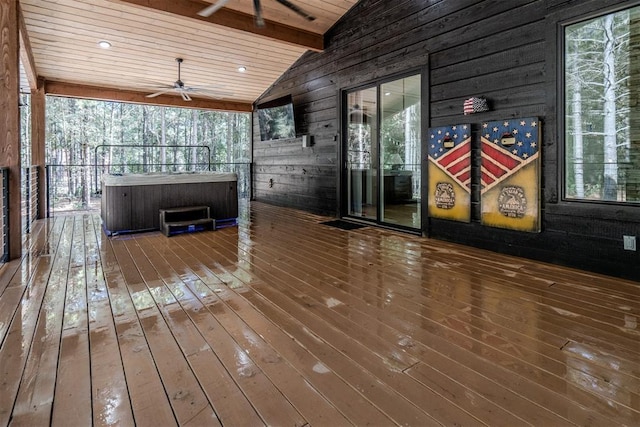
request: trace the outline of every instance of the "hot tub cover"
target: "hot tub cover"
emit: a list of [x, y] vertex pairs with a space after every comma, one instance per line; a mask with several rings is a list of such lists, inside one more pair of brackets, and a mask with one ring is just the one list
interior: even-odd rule
[[208, 182], [224, 182], [237, 181], [237, 176], [235, 173], [217, 172], [177, 172], [175, 173], [157, 173], [135, 174], [103, 174], [102, 179], [105, 186], [129, 186], [150, 185], [173, 184]]

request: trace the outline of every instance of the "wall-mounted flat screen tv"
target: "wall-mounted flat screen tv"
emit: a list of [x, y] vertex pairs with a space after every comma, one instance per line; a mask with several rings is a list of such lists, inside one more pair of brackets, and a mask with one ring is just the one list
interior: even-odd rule
[[259, 124], [261, 141], [265, 141], [292, 138], [296, 136], [294, 113], [292, 98], [290, 95], [261, 104], [257, 105], [258, 120]]

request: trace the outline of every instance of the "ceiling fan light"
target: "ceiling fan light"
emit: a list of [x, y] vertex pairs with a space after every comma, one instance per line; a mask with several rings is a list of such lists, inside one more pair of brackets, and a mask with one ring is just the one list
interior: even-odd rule
[[112, 47], [112, 45], [109, 41], [103, 40], [102, 40], [97, 43], [97, 44], [100, 48], [104, 49], [108, 49]]

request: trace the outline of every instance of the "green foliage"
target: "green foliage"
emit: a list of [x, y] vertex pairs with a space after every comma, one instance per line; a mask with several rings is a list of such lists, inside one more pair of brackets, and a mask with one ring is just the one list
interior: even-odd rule
[[[46, 148], [48, 164], [95, 164], [94, 153], [96, 147], [124, 145], [147, 146], [174, 145], [180, 146], [195, 145], [203, 145], [209, 147], [211, 154], [211, 159], [198, 159], [204, 163], [209, 160], [213, 163], [235, 163], [248, 162], [250, 158], [251, 116], [247, 113], [236, 113], [153, 106], [57, 97], [47, 97], [47, 127]], [[125, 150], [121, 162], [136, 164], [141, 163], [140, 150]], [[189, 149], [179, 149], [172, 160], [187, 162], [190, 158]], [[149, 163], [157, 157], [160, 150], [149, 149], [147, 153]], [[90, 157], [85, 159], [81, 147], [88, 145]], [[162, 118], [163, 114], [165, 126], [163, 141]]]
[[90, 206], [91, 195], [100, 192], [100, 176], [106, 172], [116, 173], [121, 172], [131, 173], [204, 170], [232, 171], [239, 174], [239, 193], [247, 194], [249, 185], [248, 166], [251, 156], [251, 114], [153, 106], [47, 96], [46, 103], [46, 162], [49, 167], [52, 204], [59, 207], [64, 201], [70, 205], [79, 204], [84, 207]]

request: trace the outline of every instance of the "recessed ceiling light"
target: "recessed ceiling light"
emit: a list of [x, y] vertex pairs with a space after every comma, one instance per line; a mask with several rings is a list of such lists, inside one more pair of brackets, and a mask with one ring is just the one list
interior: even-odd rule
[[109, 49], [112, 45], [111, 43], [105, 40], [102, 40], [97, 43], [99, 47], [105, 49]]
[[387, 96], [391, 95], [391, 92], [385, 92], [385, 96]]
[[247, 68], [244, 66], [240, 66], [239, 68], [238, 66], [238, 71], [242, 73], [247, 71]]

